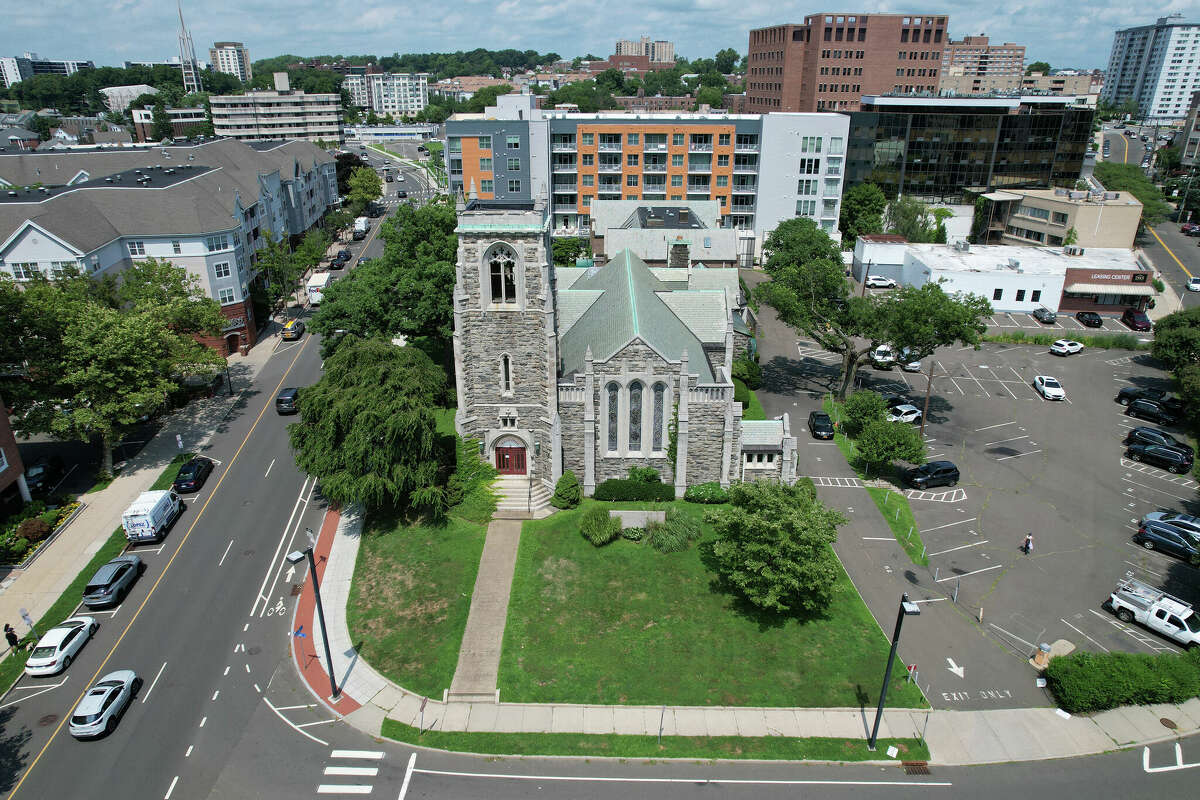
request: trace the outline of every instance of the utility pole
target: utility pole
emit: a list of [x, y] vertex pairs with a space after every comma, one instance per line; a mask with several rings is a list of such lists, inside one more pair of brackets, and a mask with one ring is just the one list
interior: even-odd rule
[[870, 269], [872, 265], [872, 261], [869, 260], [866, 265], [862, 279], [862, 285], [861, 289], [860, 296], [865, 296], [866, 287], [866, 283], [868, 278], [870, 274]]
[[929, 369], [927, 375], [927, 386], [925, 394], [920, 427], [920, 434], [923, 438], [930, 402], [934, 367], [934, 362], [931, 354], [927, 357], [929, 362]]

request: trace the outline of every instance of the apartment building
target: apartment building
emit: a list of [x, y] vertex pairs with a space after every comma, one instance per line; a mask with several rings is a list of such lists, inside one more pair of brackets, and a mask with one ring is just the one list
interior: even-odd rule
[[646, 112], [691, 111], [696, 107], [696, 100], [690, 93], [682, 96], [664, 96], [660, 95], [648, 96], [643, 95], [631, 96], [614, 96], [614, 100], [622, 110]]
[[1124, 29], [1116, 32], [1100, 97], [1102, 101], [1118, 106], [1132, 99], [1138, 106], [1138, 115], [1147, 121], [1162, 122], [1182, 120], [1188, 115], [1193, 92], [1200, 89], [1200, 23], [1186, 20], [1178, 14], [1158, 18], [1154, 24]]
[[994, 191], [984, 194], [976, 236], [978, 243], [1035, 246], [1060, 246], [1068, 243], [1083, 248], [1118, 248], [1133, 249], [1142, 211], [1142, 203], [1127, 192], [1086, 191], [1059, 188]]
[[413, 115], [425, 109], [428, 104], [429, 88], [427, 73], [376, 73], [359, 75], [347, 75], [341, 86], [347, 90], [354, 105], [380, 114]]
[[[62, 274], [69, 267], [91, 276], [116, 275], [136, 261], [153, 256], [186, 268], [208, 295], [217, 300], [228, 323], [220, 335], [205, 342], [228, 353], [253, 347], [258, 329], [249, 295], [258, 277], [255, 252], [266, 245], [266, 232], [276, 236], [299, 236], [316, 224], [338, 201], [335, 159], [313, 144], [298, 141], [246, 143], [223, 139], [169, 147], [147, 146], [81, 149], [38, 154], [0, 146], [0, 227], [0, 273], [18, 281]], [[38, 183], [44, 188], [18, 189]]]
[[537, 110], [532, 95], [511, 95], [497, 97], [497, 105], [480, 114], [457, 114], [446, 123], [446, 154], [452, 192], [499, 203], [520, 204], [542, 201], [550, 207], [554, 235], [586, 235], [590, 232], [592, 203], [603, 200], [715, 201], [724, 226], [752, 231], [759, 245], [781, 221], [802, 215], [814, 219], [828, 234], [837, 237], [849, 117], [839, 114], [795, 114], [747, 115], [683, 113], [649, 114], [617, 112], [587, 113]]
[[[0, 416], [0, 514], [8, 514], [20, 508], [23, 504], [31, 501], [32, 497], [24, 476], [24, 465], [21, 458], [16, 438], [11, 427], [8, 414], [3, 412]], [[1, 397], [0, 408], [5, 408]]]
[[1200, 92], [1194, 92], [1191, 101], [1188, 114], [1179, 139], [1182, 156], [1182, 164], [1186, 167], [1192, 168], [1200, 164]]
[[5, 89], [22, 80], [36, 75], [49, 74], [70, 75], [82, 69], [95, 69], [94, 63], [89, 60], [60, 60], [40, 58], [37, 53], [27, 52], [19, 57], [0, 57], [0, 83]]
[[750, 30], [749, 38], [748, 73], [746, 77], [747, 111], [754, 113], [840, 111], [858, 110], [860, 96], [892, 92], [913, 94], [936, 93], [940, 79], [948, 20], [948, 15], [922, 16], [895, 14], [822, 14], [808, 15], [803, 22]]
[[448, 98], [463, 102], [470, 99], [477, 92], [484, 88], [508, 84], [512, 85], [512, 81], [501, 78], [494, 78], [487, 76], [459, 76], [452, 78], [446, 78], [428, 86], [428, 95]]
[[[189, 136], [192, 131], [207, 122], [207, 112], [203, 106], [178, 108], [168, 107], [164, 108], [172, 125], [172, 139], [180, 139]], [[140, 142], [147, 142], [154, 141], [153, 108], [143, 108], [131, 110], [134, 127], [134, 140]]]
[[230, 74], [236, 77], [244, 83], [249, 83], [252, 78], [251, 62], [248, 49], [240, 42], [215, 42], [213, 46], [209, 51], [211, 68], [215, 71]]
[[963, 75], [974, 76], [1007, 76], [1019, 78], [1024, 72], [1025, 46], [1012, 43], [992, 45], [987, 35], [965, 36], [961, 41], [949, 40], [942, 54], [942, 66], [944, 73], [954, 67], [961, 67]]
[[643, 36], [638, 40], [617, 40], [615, 47], [614, 54], [620, 56], [645, 56], [653, 63], [675, 65], [675, 49], [672, 42], [660, 40], [653, 40], [648, 36]]
[[301, 139], [312, 142], [344, 142], [343, 118], [340, 93], [318, 93], [312, 94], [290, 89], [287, 73], [275, 73], [275, 89], [254, 91], [241, 95], [213, 95], [209, 100], [215, 134], [244, 141], [278, 139]]

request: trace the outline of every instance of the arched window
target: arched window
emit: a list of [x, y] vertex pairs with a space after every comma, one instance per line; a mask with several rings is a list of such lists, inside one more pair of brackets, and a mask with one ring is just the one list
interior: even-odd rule
[[606, 388], [607, 394], [607, 448], [611, 453], [618, 450], [618, 414], [619, 388], [616, 383], [609, 383]]
[[664, 419], [665, 409], [665, 397], [666, 385], [660, 382], [655, 384], [653, 388], [653, 415], [652, 420], [653, 430], [652, 449], [656, 451], [664, 451], [664, 433], [665, 423]]
[[509, 355], [503, 355], [501, 365], [502, 391], [506, 393], [512, 392], [513, 388], [511, 361]]
[[643, 384], [635, 380], [629, 387], [629, 417], [628, 448], [632, 451], [640, 451], [642, 443], [642, 412]]
[[489, 267], [491, 286], [491, 302], [505, 304], [515, 304], [517, 300], [516, 265], [516, 253], [510, 248], [500, 244], [492, 252], [489, 258]]

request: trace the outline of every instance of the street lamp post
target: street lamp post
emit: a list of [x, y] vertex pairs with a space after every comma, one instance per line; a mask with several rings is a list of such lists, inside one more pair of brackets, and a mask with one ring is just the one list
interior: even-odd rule
[[875, 718], [868, 744], [868, 749], [874, 752], [889, 683], [894, 663], [903, 622], [905, 616], [920, 614], [920, 606], [908, 600], [908, 593], [903, 593], [901, 599], [884, 678], [881, 690]]
[[335, 678], [330, 646], [323, 611], [313, 547], [309, 545], [304, 551], [293, 551], [286, 556], [289, 563], [294, 564], [298, 563], [306, 557], [309, 563], [321, 632], [328, 669], [331, 691], [331, 699], [336, 700], [340, 694]]

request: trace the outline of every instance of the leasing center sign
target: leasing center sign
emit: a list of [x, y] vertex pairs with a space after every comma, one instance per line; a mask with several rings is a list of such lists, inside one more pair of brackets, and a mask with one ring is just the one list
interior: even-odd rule
[[1137, 271], [1139, 272], [1122, 272], [1114, 273], [1094, 272], [1087, 274], [1086, 281], [1130, 282], [1135, 283], [1147, 283], [1147, 272]]

